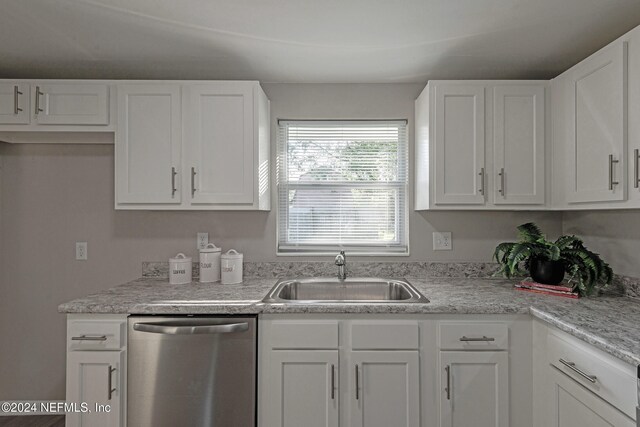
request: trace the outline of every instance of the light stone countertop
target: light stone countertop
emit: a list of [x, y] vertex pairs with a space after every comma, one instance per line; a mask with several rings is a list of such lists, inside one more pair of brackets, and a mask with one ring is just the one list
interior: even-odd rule
[[635, 365], [640, 363], [640, 304], [636, 299], [613, 296], [604, 296], [574, 300], [513, 290], [513, 281], [481, 278], [419, 278], [408, 276], [408, 280], [431, 301], [427, 304], [390, 304], [386, 303], [330, 304], [265, 304], [260, 302], [277, 281], [272, 278], [246, 279], [242, 284], [230, 285], [193, 283], [185, 285], [170, 285], [166, 279], [141, 279], [72, 301], [59, 305], [59, 311], [65, 313], [173, 314], [249, 314], [272, 313], [355, 313], [434, 314], [529, 314], [581, 339], [626, 362]]

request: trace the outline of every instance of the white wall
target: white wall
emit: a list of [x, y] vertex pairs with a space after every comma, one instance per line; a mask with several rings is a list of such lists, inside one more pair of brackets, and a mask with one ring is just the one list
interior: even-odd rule
[[563, 213], [563, 233], [577, 235], [583, 238], [587, 247], [592, 250], [601, 254], [602, 258], [610, 264], [615, 273], [635, 277], [640, 277], [640, 210], [616, 210], [614, 211], [572, 211]]
[[[114, 211], [113, 206], [113, 145], [12, 145], [0, 143], [0, 155], [4, 163], [0, 176], [2, 203], [0, 210], [0, 259], [5, 264], [0, 273], [0, 338], [3, 344], [0, 353], [0, 399], [62, 399], [64, 395], [64, 316], [55, 311], [59, 303], [140, 277], [142, 260], [165, 260], [180, 250], [196, 256], [195, 238], [198, 231], [208, 231], [213, 242], [226, 248], [234, 247], [245, 253], [247, 261], [303, 260], [303, 258], [279, 258], [275, 256], [276, 238], [275, 192], [272, 212], [144, 212]], [[414, 212], [410, 210], [410, 257], [383, 258], [384, 261], [489, 261], [494, 247], [499, 241], [513, 239], [516, 225], [534, 220], [553, 236], [561, 232], [561, 213], [493, 212]], [[423, 87], [419, 84], [265, 84], [264, 88], [271, 100], [273, 153], [275, 153], [276, 119], [321, 118], [332, 119], [389, 118], [409, 120], [410, 143], [413, 147], [413, 102]], [[433, 230], [453, 232], [453, 250], [435, 252], [431, 250]], [[89, 260], [84, 262], [74, 261], [75, 241], [87, 241]]]

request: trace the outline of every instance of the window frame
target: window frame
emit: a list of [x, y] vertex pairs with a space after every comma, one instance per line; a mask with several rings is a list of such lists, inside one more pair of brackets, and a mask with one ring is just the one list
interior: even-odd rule
[[[410, 174], [410, 150], [408, 120], [404, 119], [359, 119], [351, 120], [329, 119], [277, 119], [276, 178], [276, 256], [320, 256], [335, 255], [338, 251], [345, 250], [351, 255], [360, 256], [391, 257], [405, 257], [410, 256], [409, 226], [410, 192], [409, 180]], [[286, 132], [283, 132], [282, 127], [292, 123], [302, 125], [307, 124], [320, 125], [324, 123], [328, 124], [361, 125], [365, 126], [372, 123], [404, 126], [405, 152], [404, 164], [405, 174], [405, 182], [384, 183], [384, 187], [404, 189], [404, 212], [397, 212], [397, 218], [402, 218], [404, 229], [402, 235], [403, 239], [399, 239], [400, 244], [394, 245], [383, 244], [377, 245], [326, 245], [318, 244], [304, 245], [288, 244], [281, 246], [281, 215], [283, 215], [281, 203], [281, 182], [282, 156], [286, 151], [287, 147]], [[352, 187], [380, 187], [373, 182], [369, 184], [357, 184]], [[285, 206], [284, 215], [288, 216], [288, 210]], [[394, 224], [398, 227], [399, 221]]]

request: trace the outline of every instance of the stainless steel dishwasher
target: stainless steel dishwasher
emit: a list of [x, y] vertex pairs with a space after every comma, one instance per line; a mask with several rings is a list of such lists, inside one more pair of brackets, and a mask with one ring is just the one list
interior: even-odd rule
[[254, 427], [256, 423], [256, 357], [257, 339], [256, 317], [175, 317], [135, 316], [128, 319], [128, 352], [127, 425], [138, 427], [173, 427], [177, 426], [200, 427]]

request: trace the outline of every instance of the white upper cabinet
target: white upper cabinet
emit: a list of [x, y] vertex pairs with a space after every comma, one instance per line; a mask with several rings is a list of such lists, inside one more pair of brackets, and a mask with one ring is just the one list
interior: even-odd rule
[[416, 210], [431, 209], [543, 209], [545, 205], [545, 99], [546, 81], [431, 81], [416, 101], [416, 185]]
[[545, 152], [544, 87], [540, 85], [504, 85], [493, 88], [494, 110], [493, 128], [494, 136], [494, 203], [498, 205], [513, 204], [536, 204], [543, 205], [545, 201]]
[[195, 82], [122, 84], [118, 88], [118, 123], [116, 135], [116, 209], [172, 210], [266, 210], [270, 209], [269, 178], [270, 137], [269, 126], [269, 101], [257, 82]]
[[169, 204], [177, 205], [181, 203], [180, 179], [181, 165], [181, 99], [180, 85], [158, 84], [129, 84], [119, 86], [117, 91], [118, 125], [116, 136], [115, 153], [116, 207], [126, 207], [129, 203], [136, 206], [145, 205]]
[[75, 83], [33, 83], [31, 92], [33, 109], [32, 116], [33, 123], [55, 125], [109, 125], [109, 88], [107, 84], [90, 84], [73, 82]]
[[470, 85], [444, 84], [435, 86], [435, 125], [433, 132], [435, 139], [435, 205], [459, 204], [483, 205], [485, 201], [484, 188], [485, 164], [485, 133], [484, 129], [485, 119], [485, 87], [481, 85]]
[[28, 124], [30, 119], [30, 89], [29, 84], [18, 82], [6, 82], [0, 84], [0, 124]]
[[254, 122], [253, 95], [254, 85], [242, 82], [234, 83], [221, 82], [184, 87], [185, 104], [184, 124], [187, 159], [191, 176], [191, 204], [251, 204], [254, 199], [254, 174], [258, 173], [254, 163], [255, 152], [257, 148], [254, 144]]
[[[112, 132], [115, 128], [115, 107], [112, 102], [113, 85], [108, 81], [74, 80], [26, 80], [20, 81], [0, 80], [0, 132]], [[21, 142], [24, 138], [16, 137], [2, 140]], [[85, 139], [86, 142], [91, 143], [91, 139]]]
[[626, 199], [626, 69], [626, 42], [619, 42], [608, 46], [577, 65], [569, 71], [571, 88], [568, 92], [573, 109], [568, 125], [573, 132], [568, 141], [567, 170], [567, 199], [569, 203], [619, 201]]

